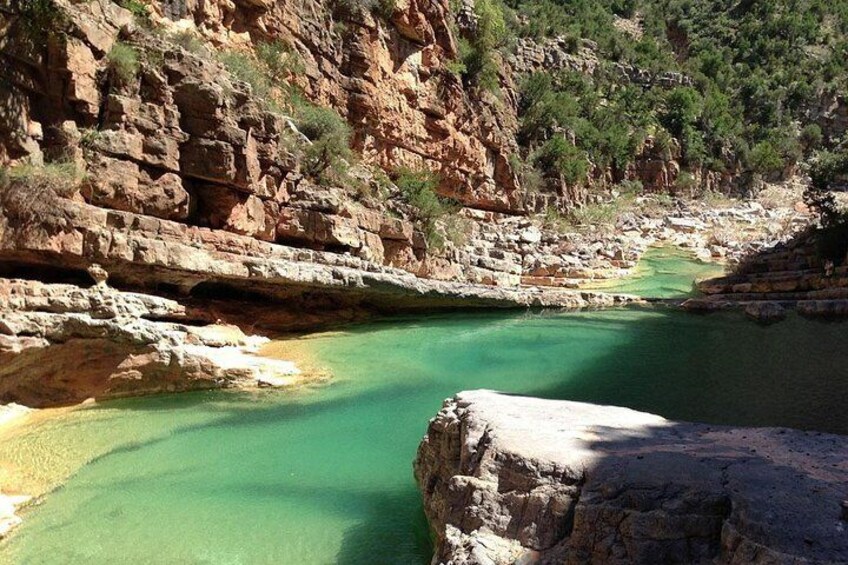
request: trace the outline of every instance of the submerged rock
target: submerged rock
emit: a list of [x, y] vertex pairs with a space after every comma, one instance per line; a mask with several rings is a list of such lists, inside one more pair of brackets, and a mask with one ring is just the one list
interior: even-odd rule
[[786, 318], [787, 313], [785, 308], [776, 302], [768, 301], [762, 302], [753, 302], [747, 305], [744, 310], [746, 315], [760, 323], [769, 324], [781, 321]]
[[435, 563], [666, 563], [697, 562], [744, 563], [848, 562], [848, 526], [843, 519], [842, 502], [848, 495], [848, 437], [784, 429], [735, 428], [678, 422], [624, 408], [510, 396], [488, 391], [471, 391], [450, 398], [430, 424], [415, 461], [415, 475], [424, 498], [425, 511], [436, 536]]

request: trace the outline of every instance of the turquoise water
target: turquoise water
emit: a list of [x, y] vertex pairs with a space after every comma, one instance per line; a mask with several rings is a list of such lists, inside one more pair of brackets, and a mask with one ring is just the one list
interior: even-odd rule
[[24, 526], [0, 550], [0, 561], [18, 563], [384, 564], [427, 564], [431, 550], [411, 467], [418, 442], [443, 399], [459, 390], [484, 387], [519, 393], [630, 406], [674, 418], [743, 425], [781, 425], [848, 433], [847, 394], [848, 339], [843, 325], [811, 322], [795, 317], [775, 326], [761, 327], [733, 313], [698, 317], [665, 310], [613, 310], [600, 312], [468, 314], [385, 321], [305, 340], [308, 349], [334, 372], [334, 380], [326, 386], [292, 392], [187, 394], [111, 402], [36, 426], [17, 440], [48, 467], [61, 452], [79, 450], [86, 441], [98, 455], [27, 516]]
[[724, 275], [724, 269], [720, 264], [703, 262], [695, 259], [690, 252], [678, 248], [662, 247], [653, 247], [648, 249], [642, 257], [630, 276], [623, 278], [592, 282], [581, 287], [588, 289], [596, 289], [631, 294], [648, 298], [678, 298], [695, 294], [694, 281], [716, 277]]

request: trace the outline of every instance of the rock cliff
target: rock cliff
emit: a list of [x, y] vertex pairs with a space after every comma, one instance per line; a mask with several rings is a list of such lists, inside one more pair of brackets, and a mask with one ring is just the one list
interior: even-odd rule
[[844, 502], [848, 493], [848, 443], [840, 436], [781, 429], [749, 429], [671, 422], [660, 417], [622, 408], [509, 396], [487, 391], [472, 391], [449, 398], [431, 423], [415, 460], [415, 473], [437, 544], [434, 563], [683, 563], [834, 563], [848, 560], [847, 511]]
[[[795, 227], [805, 219], [790, 208], [771, 210], [747, 205], [716, 213], [701, 205], [665, 204], [651, 194], [632, 198], [635, 208], [605, 229], [566, 230], [526, 214], [532, 208], [566, 206], [575, 193], [529, 194], [515, 170], [517, 103], [513, 79], [537, 66], [590, 70], [595, 47], [586, 43], [576, 58], [564, 52], [559, 39], [540, 44], [524, 41], [500, 70], [501, 97], [465, 84], [445, 64], [456, 56], [458, 22], [445, 0], [397, 2], [388, 13], [332, 2], [244, 2], [11, 0], [0, 4], [0, 58], [8, 71], [0, 81], [0, 273], [7, 288], [37, 288], [49, 295], [91, 293], [92, 273], [114, 289], [165, 298], [180, 310], [158, 321], [135, 309], [135, 317], [156, 323], [145, 343], [129, 346], [119, 330], [130, 315], [108, 328], [108, 340], [120, 342], [127, 355], [138, 355], [137, 347], [160, 349], [162, 322], [208, 325], [224, 320], [250, 333], [309, 329], [322, 322], [351, 320], [367, 314], [431, 308], [552, 306], [574, 308], [628, 303], [633, 298], [578, 291], [582, 282], [625, 274], [648, 245], [663, 241], [691, 247], [707, 259], [721, 259], [777, 237], [776, 225]], [[276, 106], [274, 92], [290, 88], [288, 97], [312, 112], [331, 107], [344, 118], [356, 156], [345, 153], [345, 176], [328, 178], [310, 169], [308, 155], [319, 143], [299, 130], [292, 108]], [[449, 217], [427, 222], [405, 196], [395, 172], [405, 167], [438, 172], [436, 192], [451, 201]], [[0, 334], [16, 339], [48, 340], [44, 354], [65, 341], [66, 322], [37, 316], [44, 327], [38, 330], [30, 312], [26, 324], [3, 323]], [[645, 144], [645, 158], [632, 165], [650, 190], [664, 190], [678, 167]], [[11, 344], [3, 355], [30, 359], [0, 399], [23, 400], [22, 382], [43, 378], [39, 354]], [[256, 53], [270, 47], [281, 50], [282, 77], [271, 85], [255, 80]], [[685, 76], [658, 76], [621, 65], [621, 81], [685, 84]], [[751, 224], [750, 244], [712, 240], [707, 232]], [[201, 382], [187, 369], [186, 387], [228, 381], [213, 369]], [[174, 383], [171, 378], [136, 381], [140, 391], [156, 390]], [[1, 305], [3, 320], [21, 320], [20, 308], [8, 300]], [[111, 386], [82, 388], [104, 397], [119, 391]], [[106, 379], [115, 372], [105, 363], [96, 379]]]

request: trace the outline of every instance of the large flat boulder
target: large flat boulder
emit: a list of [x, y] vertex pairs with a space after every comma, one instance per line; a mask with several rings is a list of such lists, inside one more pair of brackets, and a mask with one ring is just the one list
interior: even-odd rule
[[424, 498], [425, 511], [436, 536], [435, 563], [467, 564], [532, 563], [848, 563], [848, 436], [772, 428], [736, 428], [669, 421], [661, 417], [624, 408], [511, 396], [488, 391], [471, 391], [450, 398], [430, 424], [415, 461], [415, 475]]

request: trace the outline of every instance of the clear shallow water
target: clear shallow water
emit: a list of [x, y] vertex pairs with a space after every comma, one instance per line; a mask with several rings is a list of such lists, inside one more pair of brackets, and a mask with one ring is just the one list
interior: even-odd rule
[[597, 289], [630, 294], [650, 298], [676, 298], [694, 295], [694, 281], [720, 276], [724, 275], [724, 267], [715, 263], [707, 263], [694, 259], [692, 254], [682, 249], [666, 247], [652, 247], [647, 250], [629, 277], [595, 282], [581, 286], [587, 289]]
[[204, 393], [115, 401], [29, 429], [24, 442], [44, 466], [59, 457], [54, 451], [78, 450], [90, 440], [101, 455], [82, 469], [27, 517], [24, 526], [1, 550], [0, 561], [15, 563], [207, 563], [213, 564], [428, 563], [431, 548], [410, 467], [417, 445], [442, 399], [460, 390], [483, 387], [518, 393], [623, 405], [675, 418], [744, 425], [783, 425], [848, 433], [847, 339], [844, 325], [810, 322], [796, 317], [766, 329], [731, 313], [701, 317], [663, 310], [617, 310], [577, 313], [455, 315], [374, 323], [300, 342], [336, 374], [332, 383], [314, 390], [254, 394]]

